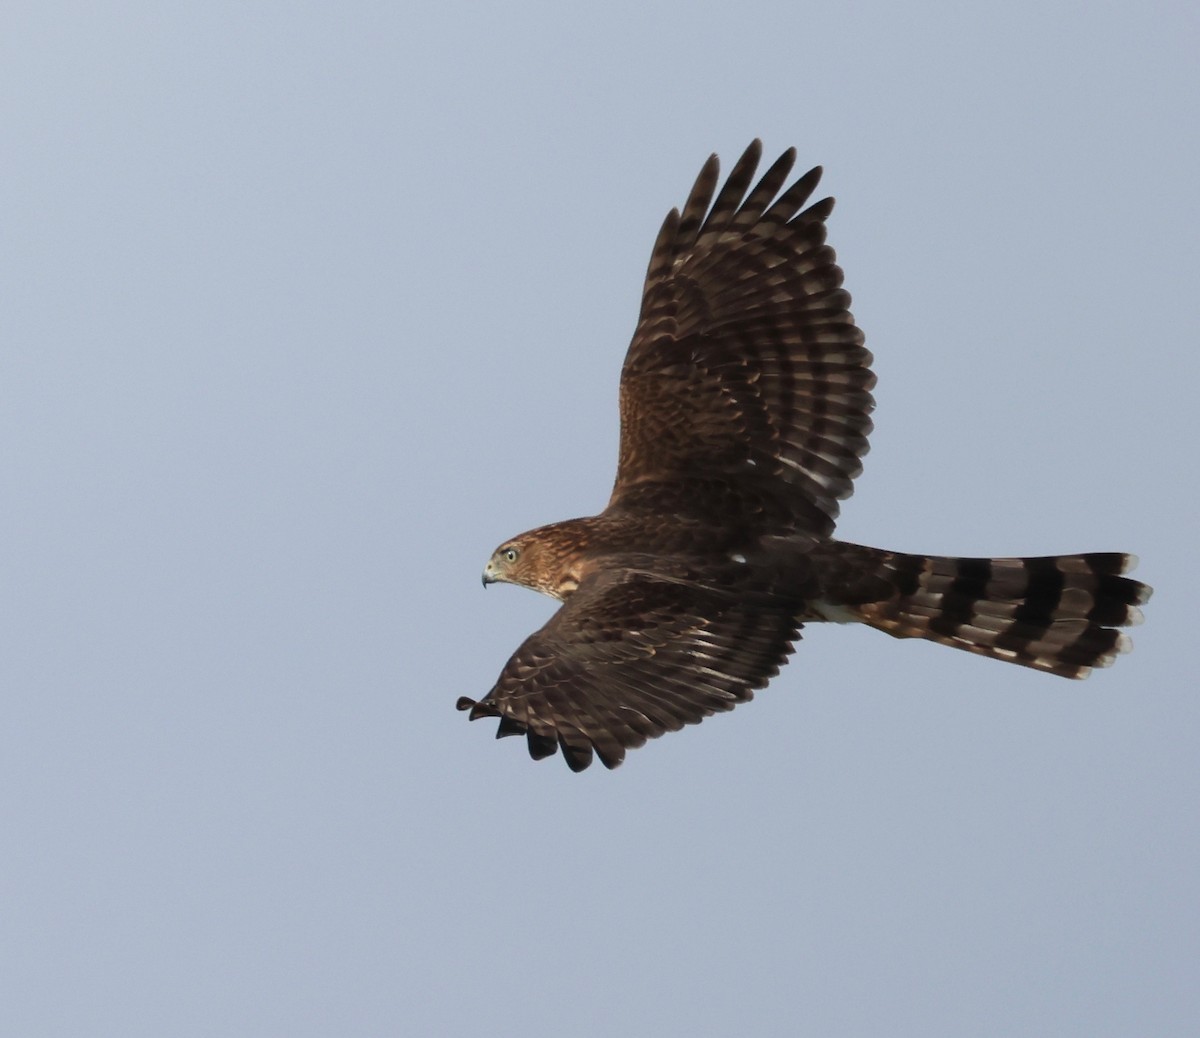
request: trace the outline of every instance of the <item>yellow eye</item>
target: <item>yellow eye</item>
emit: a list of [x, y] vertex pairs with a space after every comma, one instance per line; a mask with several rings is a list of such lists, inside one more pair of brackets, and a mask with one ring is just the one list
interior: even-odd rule
[[515, 562], [518, 556], [518, 552], [517, 549], [511, 547], [503, 550], [503, 557], [507, 562], [511, 563]]

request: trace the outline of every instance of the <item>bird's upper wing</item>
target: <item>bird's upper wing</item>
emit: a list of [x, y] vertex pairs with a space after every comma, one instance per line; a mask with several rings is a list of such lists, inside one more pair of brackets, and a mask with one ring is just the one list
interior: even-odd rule
[[627, 749], [747, 700], [774, 675], [790, 653], [800, 627], [789, 610], [714, 591], [634, 573], [606, 572], [589, 577], [541, 629], [528, 638], [508, 662], [494, 688], [478, 703], [464, 697], [457, 704], [473, 718], [500, 717], [498, 736], [526, 734], [530, 755], [539, 760], [561, 748], [571, 770], [583, 770], [596, 754], [609, 769], [621, 764]]
[[839, 499], [849, 496], [867, 446], [874, 379], [862, 332], [855, 326], [833, 250], [825, 244], [825, 220], [832, 208], [832, 198], [802, 209], [820, 178], [820, 168], [808, 172], [775, 198], [794, 165], [794, 149], [781, 156], [748, 193], [762, 150], [756, 140], [739, 160], [713, 202], [719, 167], [715, 154], [706, 162], [684, 207], [668, 214], [654, 246], [645, 284], [639, 322], [624, 364], [621, 382], [621, 435], [619, 465], [610, 508], [650, 507], [663, 484], [718, 484], [725, 495], [774, 496], [808, 529], [831, 533]]

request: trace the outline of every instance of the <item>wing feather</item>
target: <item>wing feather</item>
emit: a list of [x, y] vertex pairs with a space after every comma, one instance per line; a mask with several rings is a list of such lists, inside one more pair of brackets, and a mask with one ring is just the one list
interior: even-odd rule
[[667, 488], [672, 483], [720, 482], [726, 498], [748, 502], [761, 513], [768, 498], [799, 528], [829, 534], [841, 499], [849, 495], [867, 449], [874, 378], [861, 332], [855, 325], [834, 252], [825, 242], [825, 220], [833, 205], [829, 199], [804, 208], [821, 177], [819, 167], [803, 175], [776, 198], [796, 162], [794, 149], [782, 154], [751, 189], [762, 148], [757, 140], [743, 154], [718, 192], [719, 168], [715, 155], [705, 163], [683, 208], [668, 215], [653, 249], [644, 289], [641, 316], [623, 368], [621, 388], [621, 451], [610, 508], [646, 507], [654, 496], [646, 485], [662, 485], [665, 498], [681, 497]]
[[741, 600], [738, 596], [635, 574], [602, 573], [585, 581], [556, 614], [515, 652], [492, 690], [479, 703], [463, 697], [457, 704], [473, 718], [499, 717], [498, 737], [525, 732], [530, 754], [538, 760], [560, 748], [573, 771], [587, 768], [595, 754], [607, 768], [619, 766], [627, 750], [747, 700], [779, 671], [798, 635], [799, 624], [786, 610]]

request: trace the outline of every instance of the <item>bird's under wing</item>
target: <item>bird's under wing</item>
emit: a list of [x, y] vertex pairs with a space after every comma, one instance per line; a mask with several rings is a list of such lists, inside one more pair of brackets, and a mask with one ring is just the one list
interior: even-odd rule
[[500, 717], [498, 736], [525, 734], [532, 758], [549, 757], [561, 746], [568, 765], [576, 772], [589, 766], [595, 754], [608, 769], [621, 764], [627, 749], [748, 700], [776, 674], [798, 636], [799, 625], [788, 610], [730, 594], [636, 573], [610, 571], [589, 576], [547, 623], [524, 642], [505, 667], [495, 687], [479, 703], [464, 697], [457, 704], [473, 718]]

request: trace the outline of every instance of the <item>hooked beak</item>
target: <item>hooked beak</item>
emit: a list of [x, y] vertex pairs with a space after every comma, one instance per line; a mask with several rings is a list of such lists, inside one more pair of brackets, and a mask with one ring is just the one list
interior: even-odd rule
[[490, 560], [484, 570], [482, 576], [482, 584], [485, 589], [490, 583], [498, 582], [496, 576], [495, 578], [493, 564]]

